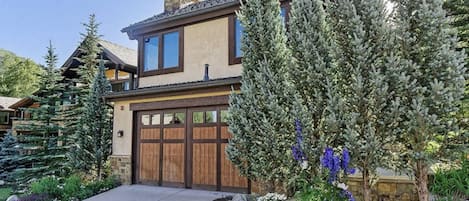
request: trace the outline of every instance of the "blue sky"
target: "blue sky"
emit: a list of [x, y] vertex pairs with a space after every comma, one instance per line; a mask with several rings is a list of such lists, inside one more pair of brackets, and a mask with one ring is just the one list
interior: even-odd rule
[[136, 49], [137, 45], [136, 41], [129, 40], [126, 34], [120, 32], [121, 29], [131, 24], [152, 16], [163, 11], [163, 0], [0, 0], [0, 48], [8, 50], [13, 52], [20, 56], [30, 58], [38, 63], [43, 63], [43, 55], [45, 55], [49, 40], [52, 40], [59, 58], [59, 67], [68, 58], [77, 47], [80, 41], [80, 32], [85, 32], [82, 23], [87, 22], [90, 14], [95, 13], [98, 21], [101, 25], [99, 30], [102, 38], [131, 48]]

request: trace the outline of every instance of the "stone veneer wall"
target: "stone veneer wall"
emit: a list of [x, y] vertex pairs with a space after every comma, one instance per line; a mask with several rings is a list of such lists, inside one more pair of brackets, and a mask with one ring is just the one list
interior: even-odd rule
[[[393, 178], [391, 179], [380, 179], [372, 190], [373, 196], [373, 201], [418, 201], [417, 191], [412, 181], [407, 179]], [[356, 199], [358, 201], [362, 200], [362, 180], [359, 178], [349, 178], [348, 185], [349, 186], [348, 190], [350, 190]]]
[[132, 177], [131, 156], [118, 156], [112, 155], [114, 156], [110, 156], [110, 159], [112, 174], [118, 177], [122, 183], [123, 184], [131, 184], [132, 179]]

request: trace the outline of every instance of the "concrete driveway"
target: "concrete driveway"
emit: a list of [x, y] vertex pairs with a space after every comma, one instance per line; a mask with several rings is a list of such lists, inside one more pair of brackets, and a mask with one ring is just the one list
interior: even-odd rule
[[218, 198], [222, 198], [228, 196], [232, 196], [235, 194], [230, 193], [207, 191], [193, 190], [189, 189], [175, 188], [170, 188], [149, 186], [139, 185], [124, 185], [93, 197], [85, 200], [86, 201], [212, 201]]

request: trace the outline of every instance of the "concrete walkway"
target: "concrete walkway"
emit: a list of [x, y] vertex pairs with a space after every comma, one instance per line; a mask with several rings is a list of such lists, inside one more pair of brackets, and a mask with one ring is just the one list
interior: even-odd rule
[[150, 186], [138, 185], [124, 185], [93, 197], [85, 200], [86, 201], [212, 201], [216, 199], [235, 195], [232, 193], [205, 191], [196, 190], [177, 188], [170, 188]]

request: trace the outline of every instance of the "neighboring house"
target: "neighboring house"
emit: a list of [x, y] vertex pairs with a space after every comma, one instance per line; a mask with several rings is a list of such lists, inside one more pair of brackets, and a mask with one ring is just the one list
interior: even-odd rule
[[22, 99], [18, 98], [4, 97], [0, 97], [0, 141], [2, 137], [3, 139], [4, 134], [8, 132], [12, 127], [12, 122], [11, 118], [15, 116], [15, 110], [8, 108], [12, 105]]
[[[125, 91], [135, 89], [135, 81], [137, 70], [137, 53], [135, 50], [104, 40], [100, 40], [98, 44], [102, 47], [103, 59], [105, 60], [106, 76], [111, 83], [113, 91]], [[11, 109], [17, 111], [15, 117], [13, 118], [12, 129], [14, 133], [25, 133], [29, 132], [18, 127], [18, 125], [23, 125], [27, 124], [32, 115], [27, 112], [27, 108], [32, 108], [40, 106], [33, 101], [29, 96], [18, 101], [9, 107]], [[65, 62], [61, 69], [66, 82], [78, 77], [76, 70], [81, 64], [77, 59], [82, 55], [78, 47]], [[64, 97], [64, 105], [71, 102]]]

